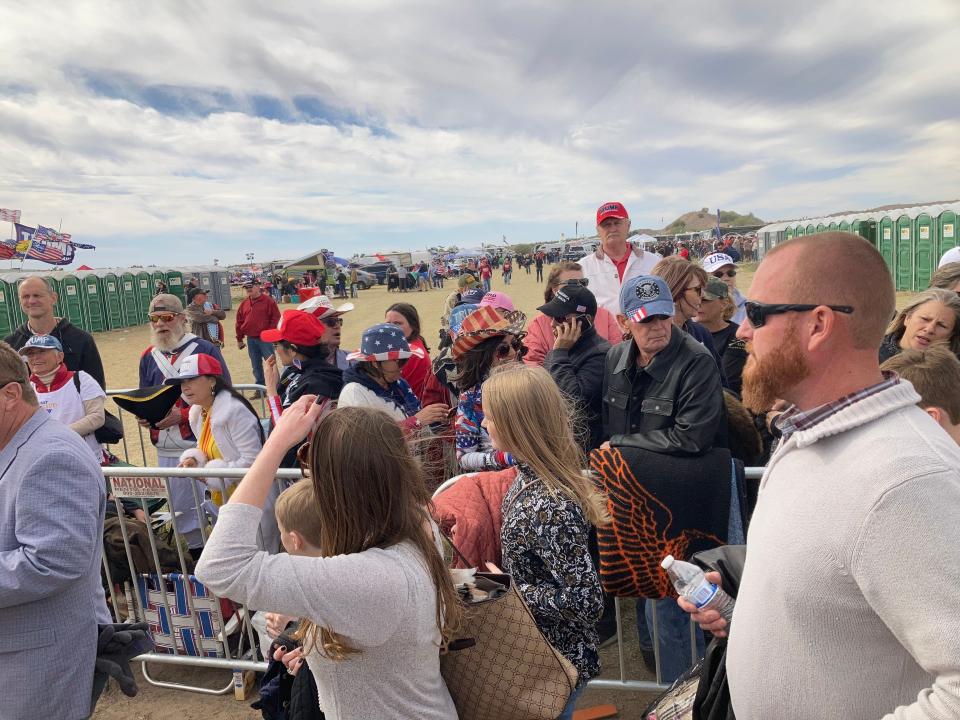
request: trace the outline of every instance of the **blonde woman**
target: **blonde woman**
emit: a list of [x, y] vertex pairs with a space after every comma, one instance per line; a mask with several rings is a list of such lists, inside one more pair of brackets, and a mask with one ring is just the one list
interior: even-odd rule
[[569, 411], [562, 394], [548, 372], [542, 368], [515, 364], [494, 372], [483, 384], [483, 425], [494, 447], [515, 457], [519, 473], [503, 499], [501, 536], [504, 570], [512, 575], [516, 586], [544, 635], [579, 670], [579, 682], [560, 719], [572, 717], [573, 707], [586, 682], [600, 671], [596, 625], [603, 611], [603, 599], [598, 573], [587, 548], [590, 526], [608, 522], [606, 503], [585, 474], [586, 460], [574, 438]]

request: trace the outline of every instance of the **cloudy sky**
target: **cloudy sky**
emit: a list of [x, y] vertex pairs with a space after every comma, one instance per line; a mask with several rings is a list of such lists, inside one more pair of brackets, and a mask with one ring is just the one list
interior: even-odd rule
[[93, 265], [236, 262], [252, 251], [258, 260], [292, 258], [323, 246], [347, 256], [354, 252], [499, 241], [541, 242], [593, 228], [595, 207], [616, 198], [628, 205], [635, 227], [659, 227], [682, 212], [706, 206], [746, 211], [774, 220], [889, 203], [952, 199], [960, 196], [960, 54], [954, 30], [960, 21], [958, 0], [810, 0], [795, 7], [767, 0], [592, 2], [388, 2], [384, 0], [243, 2], [127, 1], [28, 3], [3, 1], [0, 70], [0, 207], [22, 209], [24, 223], [56, 226], [99, 248], [78, 258]]

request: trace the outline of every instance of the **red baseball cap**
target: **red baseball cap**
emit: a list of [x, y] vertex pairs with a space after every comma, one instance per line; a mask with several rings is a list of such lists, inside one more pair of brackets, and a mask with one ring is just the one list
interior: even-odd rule
[[627, 211], [621, 202], [606, 202], [597, 209], [596, 220], [596, 224], [599, 225], [606, 219], [612, 217], [627, 219], [629, 218]]
[[297, 310], [285, 310], [276, 329], [264, 330], [259, 337], [262, 341], [274, 343], [283, 340], [297, 346], [308, 347], [319, 345], [326, 327], [311, 313]]

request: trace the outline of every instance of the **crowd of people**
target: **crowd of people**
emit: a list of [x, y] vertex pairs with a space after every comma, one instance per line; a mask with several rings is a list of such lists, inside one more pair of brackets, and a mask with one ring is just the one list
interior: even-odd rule
[[[866, 240], [846, 233], [821, 233], [782, 243], [765, 256], [746, 295], [736, 285], [742, 247], [716, 246], [699, 258], [660, 254], [631, 243], [629, 213], [619, 201], [597, 209], [598, 249], [576, 262], [561, 261], [543, 277], [544, 257], [497, 258], [506, 289], [515, 263], [544, 279], [544, 302], [531, 320], [491, 284], [493, 260], [462, 274], [444, 304], [439, 341], [432, 359], [415, 303], [394, 302], [352, 353], [340, 348], [343, 319], [354, 307], [319, 295], [281, 313], [274, 297], [251, 278], [235, 317], [235, 339], [268, 394], [268, 426], [234, 387], [223, 353], [225, 315], [195, 286], [181, 298], [160, 292], [149, 305], [151, 342], [139, 359], [141, 398], [150, 402], [173, 384], [178, 398], [160, 419], [145, 420], [161, 467], [249, 468], [242, 481], [169, 477], [172, 520], [197, 563], [196, 577], [213, 592], [267, 615], [265, 654], [310, 687], [327, 718], [457, 718], [457, 708], [441, 674], [441, 656], [461, 625], [464, 610], [444, 559], [444, 535], [481, 570], [509, 574], [542, 635], [576, 670], [577, 681], [560, 718], [570, 718], [582, 689], [600, 672], [599, 646], [611, 633], [612, 595], [601, 536], [623, 532], [621, 513], [593, 461], [617, 456], [644, 482], [686, 477], [736, 495], [745, 465], [767, 465], [757, 493], [745, 505], [731, 500], [714, 543], [741, 547], [744, 563], [732, 622], [665, 593], [637, 601], [637, 631], [645, 663], [658, 654], [663, 681], [678, 679], [711, 637], [724, 638], [730, 699], [738, 718], [844, 717], [943, 718], [960, 716], [960, 626], [952, 609], [960, 597], [960, 564], [952, 538], [960, 496], [960, 262], [944, 262], [927, 290], [896, 312], [892, 280], [880, 255]], [[42, 278], [30, 278], [18, 287], [27, 322], [0, 345], [0, 566], [0, 638], [17, 637], [1, 676], [12, 681], [3, 717], [88, 717], [99, 623], [109, 622], [99, 563], [106, 490], [99, 466], [111, 460], [97, 436], [108, 424], [103, 366], [92, 337], [53, 315], [57, 296]], [[478, 487], [492, 519], [480, 523], [456, 498]], [[276, 471], [300, 467], [307, 478], [281, 491]], [[641, 508], [643, 489], [635, 488], [629, 511]], [[691, 638], [689, 616], [703, 628]]]

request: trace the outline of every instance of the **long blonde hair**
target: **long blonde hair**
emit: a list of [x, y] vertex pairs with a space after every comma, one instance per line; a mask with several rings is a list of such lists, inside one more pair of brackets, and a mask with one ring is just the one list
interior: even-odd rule
[[511, 453], [530, 468], [552, 494], [563, 494], [578, 505], [592, 524], [599, 525], [609, 522], [606, 499], [602, 496], [584, 473], [587, 464], [583, 452], [575, 440], [571, 424], [571, 408], [549, 373], [541, 367], [513, 363], [494, 370], [482, 386], [483, 411], [495, 424], [496, 434], [504, 447], [500, 448]]
[[[320, 519], [319, 549], [323, 558], [356, 553], [375, 548], [385, 548], [407, 541], [416, 547], [435, 588], [437, 626], [441, 636], [441, 649], [445, 649], [460, 623], [463, 610], [446, 566], [433, 541], [428, 509], [430, 502], [421, 467], [411, 453], [399, 425], [383, 411], [362, 407], [344, 407], [334, 411], [319, 424], [311, 439], [309, 451], [309, 469]], [[316, 645], [324, 656], [336, 661], [343, 660], [347, 654], [360, 652], [331, 628], [319, 627], [306, 618], [298, 629], [297, 638], [304, 641], [304, 652]]]

